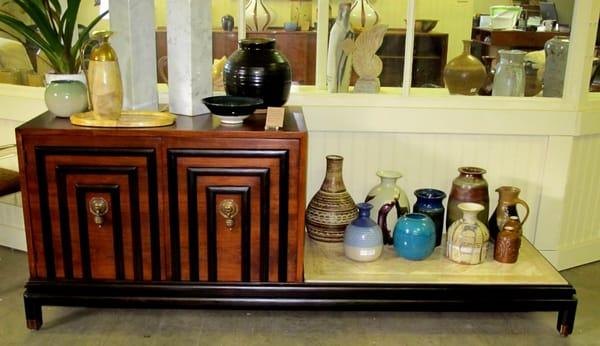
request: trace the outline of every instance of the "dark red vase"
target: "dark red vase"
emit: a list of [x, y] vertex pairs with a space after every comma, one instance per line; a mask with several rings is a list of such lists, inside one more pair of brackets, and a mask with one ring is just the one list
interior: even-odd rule
[[486, 170], [478, 167], [460, 167], [458, 170], [461, 174], [453, 180], [452, 186], [448, 202], [446, 221], [446, 230], [450, 227], [452, 223], [462, 218], [462, 213], [457, 205], [464, 202], [469, 202], [481, 204], [485, 209], [477, 214], [477, 219], [487, 226], [489, 210], [489, 195], [487, 182], [482, 175], [486, 173]]

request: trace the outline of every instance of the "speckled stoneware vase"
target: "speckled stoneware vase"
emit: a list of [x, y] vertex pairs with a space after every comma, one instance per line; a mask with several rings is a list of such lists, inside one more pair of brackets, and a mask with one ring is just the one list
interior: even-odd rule
[[355, 202], [346, 190], [343, 180], [342, 171], [343, 157], [336, 155], [327, 155], [327, 161], [326, 176], [319, 191], [314, 195], [309, 204], [306, 211], [306, 224], [308, 235], [313, 239], [326, 242], [342, 242], [344, 237], [344, 231], [350, 222], [358, 217], [358, 212]]

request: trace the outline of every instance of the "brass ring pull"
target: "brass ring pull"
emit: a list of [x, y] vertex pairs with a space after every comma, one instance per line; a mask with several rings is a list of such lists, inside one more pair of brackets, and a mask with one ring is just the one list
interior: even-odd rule
[[238, 214], [239, 210], [237, 203], [233, 200], [229, 199], [225, 199], [220, 203], [219, 207], [219, 211], [220, 215], [224, 217], [226, 226], [228, 231], [232, 231], [235, 224], [234, 218]]
[[94, 197], [90, 199], [88, 204], [90, 213], [94, 216], [94, 221], [96, 225], [100, 228], [104, 222], [104, 218], [103, 216], [107, 214], [109, 210], [109, 204], [104, 198], [100, 197]]

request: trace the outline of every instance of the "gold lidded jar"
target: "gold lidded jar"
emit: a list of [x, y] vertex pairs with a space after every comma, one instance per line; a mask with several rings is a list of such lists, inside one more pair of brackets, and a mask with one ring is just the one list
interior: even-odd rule
[[313, 239], [326, 242], [342, 242], [344, 239], [344, 232], [348, 224], [358, 217], [358, 210], [354, 201], [347, 191], [343, 181], [342, 169], [343, 165], [343, 157], [338, 155], [328, 155], [326, 158], [327, 162], [326, 175], [320, 189], [312, 198], [308, 205], [306, 212], [306, 224], [308, 235]]

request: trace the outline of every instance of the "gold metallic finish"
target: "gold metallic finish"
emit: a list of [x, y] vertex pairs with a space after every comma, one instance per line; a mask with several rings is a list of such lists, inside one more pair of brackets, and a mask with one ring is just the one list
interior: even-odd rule
[[103, 226], [104, 221], [104, 217], [109, 211], [109, 204], [104, 198], [100, 197], [92, 197], [88, 203], [90, 213], [94, 216], [94, 222], [99, 228]]
[[70, 115], [70, 122], [74, 125], [82, 126], [99, 127], [154, 127], [167, 126], [173, 124], [176, 118], [174, 115], [166, 112], [154, 112], [132, 111], [122, 111], [120, 115], [113, 118], [102, 116], [100, 116], [92, 111]]
[[229, 199], [225, 199], [220, 203], [219, 207], [219, 211], [220, 215], [224, 217], [226, 225], [228, 231], [232, 231], [235, 224], [235, 216], [238, 214], [239, 210], [237, 203], [233, 200]]
[[90, 57], [90, 61], [117, 61], [117, 54], [107, 41], [112, 36], [113, 32], [111, 31], [97, 31], [92, 34], [91, 38], [94, 40], [100, 41], [100, 44], [92, 50]]

